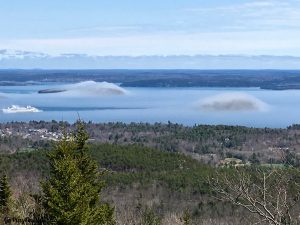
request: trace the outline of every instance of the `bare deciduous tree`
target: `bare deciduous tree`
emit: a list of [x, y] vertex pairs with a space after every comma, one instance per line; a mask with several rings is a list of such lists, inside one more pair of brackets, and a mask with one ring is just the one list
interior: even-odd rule
[[299, 223], [300, 209], [299, 201], [300, 199], [300, 187], [299, 183], [300, 171], [296, 169], [254, 168], [240, 168], [236, 169], [229, 169], [218, 173], [215, 177], [210, 179], [210, 184], [214, 193], [216, 198], [224, 201], [228, 201], [236, 205], [244, 208], [249, 212], [256, 216], [258, 220], [257, 224], [290, 225]]

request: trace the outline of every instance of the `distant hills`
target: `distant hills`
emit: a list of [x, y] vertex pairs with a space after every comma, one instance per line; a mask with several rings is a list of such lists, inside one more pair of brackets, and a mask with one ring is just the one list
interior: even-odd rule
[[14, 50], [1, 49], [0, 52], [0, 69], [294, 69], [300, 69], [300, 57], [288, 56], [275, 56], [261, 55], [255, 56], [233, 55], [199, 55], [191, 56], [185, 55], [155, 56], [94, 56], [83, 54], [69, 54], [51, 55], [43, 53]]
[[[123, 87], [185, 87], [221, 87], [226, 88], [230, 87], [235, 88], [241, 87], [245, 88], [250, 87], [255, 87], [263, 89], [281, 90], [296, 89], [300, 89], [300, 70], [178, 70], [166, 69], [162, 70], [146, 69], [142, 70], [126, 69], [121, 70], [111, 69], [90, 69], [86, 70], [74, 69], [62, 70], [40, 69], [25, 70], [21, 69], [0, 69], [0, 86], [27, 85], [38, 84], [48, 82], [71, 83], [77, 83], [86, 81], [90, 84], [97, 86], [101, 84], [94, 82], [107, 82], [117, 84]], [[43, 90], [42, 93], [47, 92], [58, 92], [63, 90], [57, 89]], [[94, 88], [88, 87], [89, 90]]]

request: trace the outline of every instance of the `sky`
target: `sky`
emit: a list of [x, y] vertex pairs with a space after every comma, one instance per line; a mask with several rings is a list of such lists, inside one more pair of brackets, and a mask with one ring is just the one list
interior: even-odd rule
[[49, 0], [0, 0], [0, 49], [5, 49], [41, 52], [56, 55], [64, 53], [72, 53], [105, 56], [106, 55], [125, 55], [130, 56], [153, 55], [261, 55], [300, 56], [300, 0], [163, 0]]

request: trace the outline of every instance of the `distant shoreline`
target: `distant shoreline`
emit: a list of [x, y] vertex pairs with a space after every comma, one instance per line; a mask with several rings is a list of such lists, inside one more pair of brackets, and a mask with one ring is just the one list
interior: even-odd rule
[[[220, 88], [251, 88], [255, 87], [267, 90], [300, 90], [300, 70], [0, 70], [0, 86], [18, 86], [41, 85], [48, 83], [76, 83], [89, 80], [97, 82], [106, 82], [118, 84], [122, 87], [135, 87], [152, 88], [156, 87], [161, 88], [191, 87]], [[41, 88], [41, 93], [56, 93], [64, 91], [59, 89], [49, 91]]]

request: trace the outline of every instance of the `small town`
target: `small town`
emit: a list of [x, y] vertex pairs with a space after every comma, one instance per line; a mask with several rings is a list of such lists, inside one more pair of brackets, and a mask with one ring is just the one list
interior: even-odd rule
[[19, 131], [17, 131], [12, 128], [4, 128], [6, 129], [1, 129], [0, 132], [1, 137], [12, 136], [19, 136], [23, 138], [24, 139], [30, 139], [34, 140], [38, 139], [50, 141], [59, 141], [63, 136], [62, 132], [53, 132], [49, 131], [46, 129], [26, 129]]

